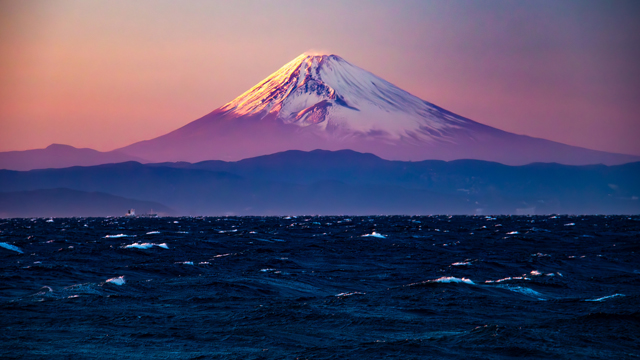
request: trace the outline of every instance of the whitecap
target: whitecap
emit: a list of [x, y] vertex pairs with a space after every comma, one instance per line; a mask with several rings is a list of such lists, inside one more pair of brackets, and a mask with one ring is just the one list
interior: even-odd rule
[[527, 278], [522, 276], [517, 276], [515, 277], [508, 277], [496, 280], [486, 280], [485, 283], [499, 283], [512, 280], [531, 280]]
[[471, 262], [457, 262], [450, 265], [454, 266], [467, 266], [472, 265]]
[[366, 234], [361, 236], [364, 237], [371, 237], [382, 238], [386, 238], [386, 236], [381, 234], [374, 231], [370, 234]]
[[428, 281], [428, 282], [447, 283], [464, 283], [472, 285], [475, 285], [475, 283], [469, 279], [467, 278], [447, 277], [442, 277], [437, 279]]
[[152, 231], [150, 232], [145, 233], [148, 235], [159, 234], [161, 233], [158, 231]]
[[194, 263], [191, 261], [185, 261], [183, 262], [177, 262], [176, 264], [192, 265], [193, 267]]
[[595, 302], [599, 302], [612, 298], [617, 297], [621, 297], [626, 296], [623, 294], [618, 294], [618, 293], [616, 294], [595, 299], [587, 299], [583, 301]]
[[144, 249], [148, 249], [153, 247], [154, 246], [160, 247], [165, 249], [169, 249], [166, 243], [159, 244], [151, 243], [136, 243], [128, 245], [122, 247], [125, 248], [129, 248]]
[[125, 282], [124, 276], [119, 276], [121, 277], [116, 277], [106, 280], [107, 283], [111, 283], [111, 284], [119, 286], [124, 285], [126, 281]]
[[538, 276], [542, 274], [540, 271], [536, 270], [533, 270], [529, 273], [533, 276]]
[[23, 252], [20, 248], [14, 245], [3, 242], [0, 242], [0, 247], [17, 252], [22, 254]]
[[517, 231], [512, 231], [506, 234], [509, 235], [515, 235], [520, 233]]
[[120, 238], [131, 237], [135, 237], [136, 235], [116, 234], [118, 235], [107, 235], [103, 238]]
[[575, 226], [575, 223], [566, 223], [568, 224], [564, 224], [564, 226]]
[[343, 297], [355, 295], [364, 295], [367, 293], [360, 292], [354, 291], [356, 292], [341, 293], [334, 296], [339, 297]]

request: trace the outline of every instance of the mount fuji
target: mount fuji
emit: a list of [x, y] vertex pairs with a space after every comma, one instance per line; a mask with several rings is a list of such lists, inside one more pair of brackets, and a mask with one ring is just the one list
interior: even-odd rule
[[547, 140], [509, 133], [462, 117], [421, 99], [335, 55], [312, 55], [302, 54], [237, 98], [218, 109], [168, 134], [121, 148], [117, 152], [154, 162], [180, 161], [195, 162], [214, 159], [232, 161], [289, 150], [309, 151], [314, 149], [335, 150], [347, 149], [374, 154], [389, 160], [417, 161], [428, 159], [448, 160], [461, 159], [475, 159], [493, 161], [511, 165], [518, 165], [536, 162], [554, 162], [573, 165], [603, 163], [609, 165], [637, 161], [639, 157], [592, 150], [567, 145]]

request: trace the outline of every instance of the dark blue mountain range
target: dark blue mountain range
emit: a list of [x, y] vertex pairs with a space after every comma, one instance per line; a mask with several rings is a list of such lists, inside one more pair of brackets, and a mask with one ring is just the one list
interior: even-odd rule
[[[384, 160], [372, 154], [364, 154], [349, 150], [335, 151], [316, 150], [310, 152], [290, 151], [233, 162], [215, 161], [144, 164], [130, 162], [84, 167], [22, 171], [0, 170], [0, 188], [5, 198], [12, 192], [12, 202], [0, 202], [0, 212], [3, 216], [70, 216], [69, 211], [61, 212], [54, 201], [48, 203], [45, 215], [34, 200], [37, 193], [29, 193], [28, 201], [33, 204], [33, 215], [23, 210], [18, 213], [11, 208], [22, 197], [27, 202], [26, 191], [50, 189], [67, 189], [82, 192], [99, 192], [135, 201], [153, 202], [158, 212], [168, 215], [280, 215], [303, 214], [542, 214], [557, 213], [580, 214], [640, 214], [640, 162], [611, 166], [599, 165], [573, 166], [550, 163], [537, 163], [520, 166], [509, 166], [498, 163], [474, 160], [404, 162]], [[87, 216], [98, 204], [93, 199], [83, 207], [75, 206], [76, 216]]]

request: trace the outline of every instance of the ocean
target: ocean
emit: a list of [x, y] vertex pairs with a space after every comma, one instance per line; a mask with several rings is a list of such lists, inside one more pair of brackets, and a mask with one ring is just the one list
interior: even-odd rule
[[640, 359], [640, 218], [636, 216], [303, 216], [293, 217], [68, 218], [0, 219], [0, 359], [387, 359], [509, 359], [519, 357], [542, 359]]

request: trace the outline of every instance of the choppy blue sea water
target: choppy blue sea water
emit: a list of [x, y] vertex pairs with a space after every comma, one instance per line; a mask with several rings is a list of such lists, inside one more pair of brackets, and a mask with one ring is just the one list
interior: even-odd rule
[[517, 357], [565, 359], [636, 359], [640, 357], [640, 222], [639, 216], [510, 216], [485, 217], [447, 216], [321, 217], [293, 217], [3, 219], [0, 224], [0, 357], [4, 359], [112, 358], [123, 359], [375, 359], [507, 359]]

